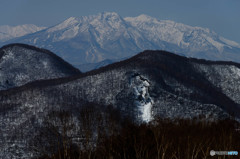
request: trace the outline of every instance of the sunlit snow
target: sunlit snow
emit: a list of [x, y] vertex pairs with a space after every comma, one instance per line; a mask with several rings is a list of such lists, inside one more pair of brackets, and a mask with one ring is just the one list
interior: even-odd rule
[[144, 122], [148, 122], [152, 120], [152, 109], [153, 101], [150, 96], [148, 90], [150, 86], [150, 83], [144, 78], [139, 75], [135, 77], [134, 77], [131, 82], [131, 85], [134, 91], [135, 99], [135, 103], [138, 108], [139, 112], [139, 116]]

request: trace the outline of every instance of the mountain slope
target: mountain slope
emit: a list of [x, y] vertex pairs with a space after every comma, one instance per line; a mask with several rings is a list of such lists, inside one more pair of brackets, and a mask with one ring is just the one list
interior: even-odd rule
[[[74, 123], [78, 123], [78, 110], [82, 108], [86, 103], [91, 102], [96, 103], [101, 105], [100, 110], [104, 110], [104, 106], [112, 105], [120, 111], [122, 117], [129, 117], [137, 122], [150, 122], [155, 116], [175, 118], [192, 118], [202, 114], [209, 119], [227, 118], [230, 114], [240, 117], [240, 103], [239, 99], [240, 88], [238, 86], [240, 78], [240, 64], [229, 62], [216, 62], [186, 58], [168, 52], [160, 51], [146, 51], [127, 60], [115, 63], [87, 73], [72, 77], [32, 82], [20, 87], [8, 90], [0, 91], [0, 126], [1, 130], [0, 143], [5, 143], [0, 145], [0, 157], [5, 158], [17, 157], [24, 158], [33, 155], [33, 151], [32, 147], [27, 147], [39, 132], [47, 116], [53, 111], [65, 110], [71, 112], [74, 119]], [[15, 132], [22, 132], [17, 135]]]
[[95, 63], [88, 63], [80, 65], [75, 65], [75, 67], [76, 67], [82, 72], [86, 72], [101, 68], [101, 67], [106, 66], [113, 63], [125, 60], [125, 59], [129, 59], [127, 58], [123, 58], [121, 59], [114, 59], [110, 60], [112, 59], [108, 59]]
[[35, 25], [31, 24], [26, 24], [24, 25], [12, 26], [4, 25], [0, 26], [0, 42], [2, 42], [15, 38], [26, 35], [27, 34], [33, 33], [44, 29], [47, 27], [39, 27]]
[[[224, 52], [226, 53], [228, 49], [232, 49], [236, 48], [239, 52], [240, 45], [235, 42], [226, 39], [218, 35], [214, 32], [206, 28], [194, 27], [171, 21], [167, 20], [158, 20], [155, 18], [150, 17], [146, 15], [141, 15], [137, 17], [128, 17], [124, 19], [135, 27], [139, 29], [146, 38], [161, 47], [162, 41], [163, 41], [167, 44], [163, 45], [161, 49], [176, 52], [186, 52], [184, 53], [186, 56], [195, 57], [208, 59], [215, 60], [226, 60], [228, 55], [224, 58]], [[170, 46], [170, 48], [168, 45], [171, 44], [175, 46], [175, 48]]]
[[165, 50], [191, 57], [201, 58], [213, 60], [223, 60], [240, 62], [240, 45], [235, 42], [226, 39], [218, 35], [214, 32], [208, 29], [199, 27], [194, 27], [167, 20], [160, 20], [145, 15], [141, 15], [137, 17], [129, 17], [123, 18], [116, 13], [105, 12], [96, 15], [77, 17], [72, 17], [59, 24], [36, 33], [29, 35], [27, 35], [5, 43], [18, 42], [30, 44], [49, 49], [57, 53], [61, 57], [72, 64], [76, 65], [99, 62], [107, 59], [114, 60], [135, 55], [138, 52], [149, 49], [158, 50]]
[[42, 49], [37, 48], [32, 46], [20, 44], [11, 44], [0, 48], [0, 90], [7, 89], [14, 87], [20, 86], [32, 81], [39, 80], [64, 77], [75, 75], [81, 73], [78, 70], [58, 57], [54, 54], [49, 51]]
[[106, 59], [108, 60], [104, 60], [100, 62], [96, 63], [89, 63], [80, 65], [76, 65], [76, 67], [80, 70], [82, 71], [80, 72], [86, 72], [97, 69], [104, 66], [111, 64], [115, 62], [117, 62], [117, 60], [112, 60]]

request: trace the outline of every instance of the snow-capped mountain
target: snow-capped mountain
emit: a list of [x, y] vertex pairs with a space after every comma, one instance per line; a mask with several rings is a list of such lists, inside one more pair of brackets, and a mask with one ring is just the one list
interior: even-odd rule
[[[193, 27], [188, 25], [186, 25], [172, 21], [166, 20], [158, 20], [155, 18], [150, 17], [146, 15], [141, 15], [137, 17], [128, 17], [124, 19], [135, 27], [139, 29], [144, 36], [150, 41], [156, 45], [161, 47], [161, 49], [166, 50], [177, 52], [181, 52], [188, 56], [195, 57], [194, 53], [201, 53], [204, 55], [197, 55], [196, 57], [216, 60], [222, 58], [220, 57], [224, 55], [219, 55], [215, 54], [215, 57], [207, 54], [211, 52], [214, 53], [218, 53], [223, 54], [226, 49], [230, 49], [235, 48], [240, 49], [240, 45], [233, 41], [228, 40], [218, 35], [214, 32], [206, 28], [197, 27]], [[177, 46], [176, 48], [172, 47], [172, 48], [168, 46], [168, 44]], [[163, 42], [168, 43], [164, 45]]]
[[37, 80], [50, 79], [70, 76], [75, 75], [81, 73], [77, 69], [73, 67], [57, 56], [49, 51], [31, 46], [20, 44], [11, 44], [0, 48], [0, 90], [3, 90], [23, 85], [30, 82]]
[[23, 36], [27, 34], [33, 33], [44, 29], [47, 27], [39, 27], [35, 25], [31, 24], [24, 24], [26, 25], [22, 25], [14, 26], [4, 25], [0, 26], [0, 42], [2, 42], [15, 38]]
[[[38, 154], [44, 144], [44, 140], [38, 145], [34, 144], [34, 141], [39, 142], [39, 135], [41, 134], [48, 116], [51, 112], [64, 110], [70, 112], [75, 124], [80, 122], [78, 110], [83, 108], [86, 103], [94, 103], [98, 106], [99, 111], [110, 105], [119, 110], [122, 117], [128, 117], [136, 121], [145, 122], [149, 122], [156, 116], [174, 118], [192, 118], [202, 114], [209, 119], [220, 119], [228, 117], [231, 114], [240, 119], [240, 86], [240, 64], [229, 62], [215, 62], [188, 58], [179, 56], [172, 53], [161, 51], [145, 51], [129, 59], [106, 66], [96, 70], [73, 77], [57, 79], [38, 81], [16, 88], [8, 90], [0, 91], [0, 158], [23, 158], [38, 157]], [[79, 139], [79, 136], [71, 135], [71, 139]], [[93, 119], [99, 120], [94, 115]], [[49, 149], [44, 149], [45, 153]]]
[[18, 42], [30, 44], [45, 48], [57, 53], [61, 57], [72, 64], [76, 65], [99, 62], [108, 59], [120, 59], [124, 57], [132, 56], [141, 51], [149, 49], [160, 50], [166, 50], [190, 57], [202, 58], [206, 59], [235, 61], [240, 62], [240, 45], [237, 43], [226, 39], [218, 35], [214, 32], [206, 28], [195, 27], [167, 20], [161, 20], [145, 15], [141, 15], [137, 17], [127, 17], [123, 18], [116, 13], [105, 12], [96, 15], [77, 17], [72, 17], [59, 24], [36, 33], [24, 36], [5, 43]]

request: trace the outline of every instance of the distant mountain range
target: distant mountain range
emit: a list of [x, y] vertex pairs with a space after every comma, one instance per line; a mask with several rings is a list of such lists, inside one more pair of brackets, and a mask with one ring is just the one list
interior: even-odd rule
[[26, 24], [24, 25], [14, 26], [4, 25], [0, 26], [0, 42], [2, 42], [19, 37], [24, 36], [24, 35], [36, 32], [46, 28], [47, 27], [39, 27], [35, 25], [31, 24]]
[[86, 72], [97, 69], [110, 64], [120, 61], [120, 60], [115, 59], [113, 60], [107, 59], [100, 62], [94, 63], [88, 63], [79, 65], [75, 65], [75, 67], [76, 67], [82, 72]]
[[51, 50], [64, 59], [74, 65], [80, 65], [88, 63], [96, 63], [107, 59], [112, 60], [119, 59], [132, 56], [146, 49], [157, 50], [165, 50], [186, 56], [213, 60], [223, 60], [240, 62], [240, 45], [233, 41], [228, 40], [216, 34], [215, 32], [205, 28], [198, 27], [194, 27], [168, 20], [160, 20], [146, 15], [142, 15], [135, 17], [127, 17], [123, 18], [116, 13], [105, 12], [96, 15], [76, 17], [72, 17], [52, 27], [5, 42], [2, 45], [14, 42], [30, 44]]
[[11, 44], [0, 48], [0, 90], [3, 90], [11, 88], [20, 86], [30, 82], [38, 80], [58, 78], [76, 75], [81, 72], [57, 56], [53, 53], [47, 50], [37, 48], [32, 46], [21, 44]]
[[[129, 59], [111, 64], [96, 70], [81, 74], [76, 75], [77, 71], [68, 65], [60, 63], [57, 56], [50, 56], [51, 61], [47, 62], [50, 55], [45, 55], [44, 50], [16, 45], [3, 47], [5, 55], [0, 59], [10, 64], [4, 66], [13, 68], [16, 63], [18, 69], [24, 68], [25, 63], [33, 68], [26, 70], [31, 70], [35, 67], [40, 68], [45, 68], [45, 66], [51, 66], [45, 70], [46, 74], [42, 73], [37, 69], [33, 77], [38, 76], [47, 77], [65, 69], [62, 68], [69, 68], [70, 74], [75, 74], [74, 76], [56, 79], [41, 80], [31, 82], [22, 86], [6, 90], [0, 90], [0, 158], [22, 158], [39, 157], [38, 152], [39, 148], [33, 142], [39, 142], [38, 137], [42, 132], [50, 114], [55, 111], [69, 111], [75, 123], [79, 123], [79, 110], [84, 109], [87, 103], [92, 103], [97, 106], [97, 111], [100, 112], [110, 105], [111, 105], [120, 112], [121, 118], [127, 117], [137, 122], [150, 122], [154, 117], [171, 118], [193, 118], [199, 116], [204, 116], [208, 119], [221, 119], [226, 118], [232, 115], [239, 119], [240, 115], [240, 73], [240, 64], [232, 62], [217, 62], [188, 58], [163, 51], [145, 51]], [[77, 130], [70, 136], [73, 141], [79, 137], [74, 135]], [[14, 69], [10, 69], [8, 74], [14, 73]], [[61, 66], [56, 68], [54, 64], [58, 64]], [[15, 61], [9, 61], [10, 58], [15, 59]], [[20, 56], [28, 57], [26, 60]], [[32, 72], [25, 71], [31, 75]], [[98, 120], [93, 117], [94, 121]]]

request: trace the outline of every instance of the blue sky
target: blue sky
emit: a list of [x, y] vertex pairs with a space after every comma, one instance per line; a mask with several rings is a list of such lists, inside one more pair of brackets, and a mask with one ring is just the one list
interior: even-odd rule
[[240, 0], [0, 0], [0, 25], [34, 24], [44, 26], [49, 26], [54, 25], [64, 20], [69, 17], [74, 16], [90, 15], [105, 11], [116, 12], [123, 17], [130, 16], [136, 16], [140, 14], [146, 14], [163, 20], [168, 19], [194, 26], [206, 27], [229, 39], [233, 40], [240, 43]]

